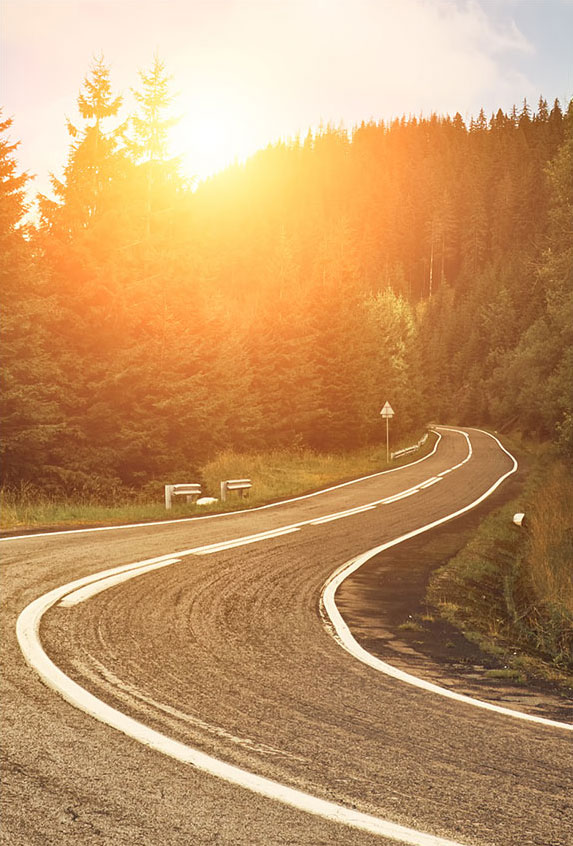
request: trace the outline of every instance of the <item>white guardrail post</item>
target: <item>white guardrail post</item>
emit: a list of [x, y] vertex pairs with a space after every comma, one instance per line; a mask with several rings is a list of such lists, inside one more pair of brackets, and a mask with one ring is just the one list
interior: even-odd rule
[[189, 483], [187, 484], [183, 484], [165, 485], [165, 506], [166, 510], [170, 510], [172, 506], [172, 500], [173, 496], [182, 495], [186, 497], [186, 501], [188, 502], [196, 500], [201, 494], [201, 485], [198, 483]]
[[245, 493], [249, 491], [252, 486], [252, 483], [250, 479], [232, 479], [221, 482], [220, 495], [221, 501], [226, 501], [227, 493], [230, 491], [237, 491], [240, 497], [243, 497]]

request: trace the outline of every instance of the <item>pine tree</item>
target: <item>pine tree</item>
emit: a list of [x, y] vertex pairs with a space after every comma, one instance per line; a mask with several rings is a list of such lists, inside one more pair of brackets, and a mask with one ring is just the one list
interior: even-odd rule
[[166, 206], [165, 195], [169, 189], [180, 188], [182, 183], [178, 179], [179, 160], [169, 156], [169, 131], [178, 120], [168, 115], [173, 98], [169, 90], [170, 78], [165, 71], [165, 64], [156, 53], [149, 72], [140, 71], [141, 89], [132, 91], [140, 109], [131, 119], [132, 135], [129, 141], [129, 150], [134, 161], [143, 169], [145, 188], [145, 236], [150, 237], [154, 215]]
[[519, 419], [521, 426], [530, 433], [543, 437], [557, 437], [563, 453], [569, 457], [573, 456], [573, 391], [571, 375], [573, 367], [573, 245], [570, 235], [573, 225], [573, 105], [572, 101], [565, 120], [566, 139], [547, 169], [550, 191], [549, 229], [546, 248], [538, 261], [537, 284], [542, 286], [544, 301], [522, 333], [516, 345], [505, 354], [492, 378], [490, 392], [498, 421]]
[[531, 124], [531, 109], [528, 103], [526, 98], [524, 98], [521, 110], [519, 114], [518, 123], [520, 129], [526, 131], [530, 128]]
[[84, 83], [77, 100], [79, 112], [85, 123], [80, 128], [68, 120], [67, 129], [72, 140], [67, 163], [62, 180], [52, 175], [52, 187], [57, 199], [54, 203], [46, 197], [40, 197], [44, 224], [57, 229], [61, 235], [72, 236], [74, 232], [83, 230], [100, 215], [113, 208], [113, 203], [118, 195], [118, 183], [124, 172], [125, 162], [121, 154], [120, 147], [124, 126], [117, 125], [108, 130], [108, 121], [117, 117], [122, 101], [121, 96], [112, 95], [109, 69], [101, 57], [96, 59]]
[[12, 119], [0, 120], [0, 273], [2, 350], [0, 424], [2, 432], [0, 468], [3, 484], [16, 485], [23, 482], [35, 483], [49, 475], [50, 457], [65, 425], [61, 399], [62, 374], [54, 349], [54, 340], [57, 336], [58, 316], [57, 305], [51, 296], [37, 262], [37, 256], [24, 223], [26, 211], [25, 188], [30, 178], [27, 173], [19, 173], [15, 153], [19, 144], [10, 141], [8, 135], [13, 123]]
[[471, 119], [470, 128], [470, 132], [486, 132], [488, 127], [487, 120], [483, 107], [480, 110], [477, 120]]
[[27, 173], [17, 174], [17, 165], [14, 154], [20, 142], [11, 143], [7, 135], [13, 124], [13, 119], [9, 118], [2, 121], [2, 111], [0, 108], [0, 236], [3, 256], [18, 228], [26, 211], [25, 200], [25, 187], [30, 178]]
[[548, 103], [546, 99], [541, 96], [540, 95], [538, 103], [538, 108], [537, 112], [534, 117], [534, 122], [541, 123], [546, 123], [549, 119]]
[[168, 160], [168, 148], [169, 130], [178, 121], [167, 116], [168, 111], [174, 97], [169, 92], [170, 77], [166, 75], [164, 62], [155, 53], [152, 68], [147, 72], [141, 70], [140, 75], [142, 86], [141, 91], [133, 90], [134, 96], [140, 108], [140, 113], [132, 116], [131, 121], [134, 131], [134, 137], [130, 142], [130, 151], [137, 162], [164, 162]]
[[371, 370], [374, 377], [375, 390], [374, 403], [371, 409], [372, 419], [377, 422], [380, 409], [387, 399], [398, 413], [395, 422], [395, 433], [408, 433], [419, 420], [421, 399], [419, 381], [415, 366], [414, 349], [416, 330], [414, 315], [412, 308], [402, 296], [387, 288], [366, 300], [365, 334], [371, 334], [371, 345], [367, 367]]

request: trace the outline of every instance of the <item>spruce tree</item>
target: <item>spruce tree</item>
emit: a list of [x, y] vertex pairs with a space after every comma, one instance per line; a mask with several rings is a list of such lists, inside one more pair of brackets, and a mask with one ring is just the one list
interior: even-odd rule
[[170, 79], [165, 70], [165, 64], [156, 53], [149, 71], [140, 71], [141, 90], [132, 90], [138, 106], [138, 112], [130, 118], [132, 131], [128, 144], [130, 153], [134, 161], [142, 169], [145, 194], [144, 206], [145, 210], [144, 232], [147, 238], [151, 235], [153, 216], [172, 202], [172, 197], [166, 201], [166, 193], [182, 186], [178, 176], [179, 160], [169, 155], [169, 131], [178, 120], [168, 115], [174, 97], [170, 92]]
[[[71, 140], [69, 155], [62, 180], [52, 175], [52, 187], [57, 199], [53, 202], [46, 197], [40, 197], [44, 224], [57, 229], [60, 235], [72, 236], [76, 232], [86, 228], [101, 214], [112, 209], [124, 164], [121, 153], [121, 142], [124, 126], [118, 125], [116, 120], [123, 98], [112, 94], [109, 69], [101, 57], [95, 60], [77, 99], [78, 110], [84, 122], [80, 127], [68, 120], [67, 127]], [[109, 127], [110, 121], [115, 122], [115, 126]]]
[[41, 485], [49, 477], [55, 449], [66, 423], [61, 399], [63, 378], [55, 347], [59, 318], [57, 305], [49, 290], [24, 221], [27, 210], [25, 189], [30, 177], [25, 173], [19, 173], [15, 153], [19, 144], [9, 140], [13, 120], [0, 120], [0, 286], [1, 298], [0, 321], [2, 340], [2, 367], [0, 373], [0, 425], [2, 436], [0, 448], [2, 484], [15, 485], [26, 483]]

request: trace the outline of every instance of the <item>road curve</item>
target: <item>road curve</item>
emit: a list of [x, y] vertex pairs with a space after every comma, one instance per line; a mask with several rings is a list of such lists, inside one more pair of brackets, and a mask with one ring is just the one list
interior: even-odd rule
[[531, 724], [440, 697], [381, 675], [341, 649], [325, 628], [319, 610], [320, 590], [333, 571], [355, 556], [471, 504], [512, 468], [511, 459], [485, 433], [463, 432], [445, 431], [436, 453], [422, 462], [280, 507], [217, 519], [116, 531], [3, 541], [5, 737], [3, 843], [261, 843], [380, 843], [384, 837], [276, 802], [157, 753], [73, 708], [41, 684], [22, 659], [13, 632], [21, 611], [47, 592], [104, 571], [148, 560], [151, 568], [124, 582], [115, 572], [102, 590], [84, 583], [43, 614], [39, 638], [48, 656], [71, 680], [109, 707], [184, 747], [330, 805], [462, 844], [569, 844], [573, 838], [570, 733], [556, 726]]

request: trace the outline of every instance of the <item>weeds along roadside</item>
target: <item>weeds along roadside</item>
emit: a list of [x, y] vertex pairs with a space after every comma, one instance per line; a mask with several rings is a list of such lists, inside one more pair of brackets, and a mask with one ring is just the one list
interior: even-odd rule
[[[78, 490], [67, 496], [55, 493], [49, 494], [30, 484], [0, 490], [0, 529], [5, 532], [75, 528], [183, 518], [256, 506], [305, 493], [417, 460], [430, 452], [436, 443], [434, 435], [414, 454], [386, 465], [386, 444], [378, 444], [351, 452], [323, 454], [300, 448], [274, 450], [263, 453], [241, 454], [229, 451], [220, 454], [200, 470], [199, 478], [184, 471], [168, 479], [149, 483], [140, 491], [112, 490], [95, 495]], [[249, 477], [254, 484], [247, 499], [234, 496], [226, 502], [202, 506], [184, 502], [182, 497], [175, 501], [171, 510], [166, 512], [164, 504], [164, 483], [201, 482], [204, 495], [219, 497], [221, 481], [225, 479]], [[397, 449], [414, 444], [422, 435], [420, 431], [393, 446]]]
[[[502, 659], [507, 669], [527, 678], [541, 678], [573, 686], [573, 473], [567, 465], [553, 456], [550, 450], [541, 448], [532, 457], [532, 469], [522, 496], [487, 517], [467, 545], [456, 556], [432, 574], [427, 593], [428, 604], [442, 617], [462, 631], [466, 638], [475, 642], [485, 651]], [[521, 528], [513, 524], [512, 517], [517, 511], [526, 513], [525, 527]]]

